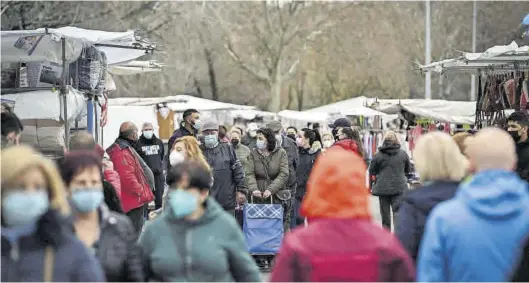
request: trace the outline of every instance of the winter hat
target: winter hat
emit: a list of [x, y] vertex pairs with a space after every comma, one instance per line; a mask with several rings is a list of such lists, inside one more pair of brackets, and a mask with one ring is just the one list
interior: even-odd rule
[[205, 121], [201, 129], [202, 131], [206, 131], [208, 130], [213, 131], [211, 130], [219, 131], [219, 125], [216, 121], [212, 120], [207, 120], [209, 121]]
[[[307, 185], [307, 193], [302, 203], [301, 211], [308, 219], [315, 218], [366, 219], [371, 219], [371, 215], [369, 207], [369, 194], [366, 185], [366, 166], [364, 160], [355, 153], [338, 148], [333, 148], [328, 149], [325, 155], [321, 155], [317, 160], [311, 172]], [[343, 164], [348, 164], [348, 166], [343, 166]]]

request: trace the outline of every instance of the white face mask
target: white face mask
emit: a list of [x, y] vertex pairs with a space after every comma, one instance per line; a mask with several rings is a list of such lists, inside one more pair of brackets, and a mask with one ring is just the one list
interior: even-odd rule
[[323, 142], [324, 149], [325, 148], [330, 148], [333, 144], [334, 143], [330, 140], [327, 140]]
[[185, 159], [185, 157], [180, 152], [174, 151], [170, 154], [169, 158], [170, 164], [171, 166], [175, 166], [180, 163], [182, 163]]
[[169, 108], [160, 108], [159, 111], [160, 115], [165, 119], [167, 118], [170, 112]]

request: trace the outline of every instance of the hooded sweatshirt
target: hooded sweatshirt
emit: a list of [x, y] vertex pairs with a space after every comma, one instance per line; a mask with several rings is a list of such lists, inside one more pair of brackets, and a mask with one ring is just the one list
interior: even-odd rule
[[461, 184], [454, 198], [437, 205], [433, 210], [428, 219], [420, 249], [418, 265], [418, 281], [445, 281], [486, 282], [508, 281], [515, 266], [518, 262], [524, 242], [529, 234], [529, 186], [514, 172], [499, 170], [487, 170], [477, 174], [468, 182]]
[[247, 251], [242, 232], [234, 217], [225, 212], [215, 200], [209, 197], [206, 202], [205, 214], [195, 222], [175, 218], [170, 207], [163, 211], [162, 215], [154, 220], [146, 227], [139, 240], [146, 261], [146, 280], [172, 282], [255, 282], [260, 281], [260, 274], [255, 263]]
[[369, 197], [365, 182], [366, 167], [364, 161], [357, 154], [338, 148], [332, 148], [317, 159], [307, 184], [307, 192], [302, 204], [301, 212], [309, 219], [310, 226], [297, 228], [286, 235], [271, 276], [270, 281], [275, 282], [360, 282], [414, 281], [414, 269], [411, 260], [396, 238], [388, 231], [372, 222], [369, 207]]

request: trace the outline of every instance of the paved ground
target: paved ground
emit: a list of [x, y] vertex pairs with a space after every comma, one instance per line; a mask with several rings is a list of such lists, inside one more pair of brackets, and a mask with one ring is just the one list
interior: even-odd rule
[[[378, 197], [371, 196], [370, 199], [370, 207], [373, 217], [374, 222], [380, 225], [381, 225], [381, 217], [379, 207], [379, 202]], [[264, 272], [262, 273], [263, 279], [264, 281], [268, 281], [268, 277], [270, 276], [270, 273], [266, 272]]]

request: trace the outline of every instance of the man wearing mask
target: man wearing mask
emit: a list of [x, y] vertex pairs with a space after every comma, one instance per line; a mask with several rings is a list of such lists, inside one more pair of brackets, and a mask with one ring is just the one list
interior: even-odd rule
[[[202, 123], [200, 119], [200, 113], [195, 109], [186, 109], [183, 114], [183, 120], [180, 124], [179, 129], [175, 130], [168, 142], [168, 152], [170, 152], [174, 144], [175, 140], [181, 137], [186, 136], [192, 136], [196, 138], [199, 131], [201, 129]], [[167, 165], [170, 166], [170, 164]]]
[[238, 159], [241, 163], [245, 171], [248, 164], [249, 158], [251, 151], [248, 147], [242, 144], [241, 141], [242, 132], [239, 128], [233, 127], [230, 133], [230, 140], [235, 150]]
[[271, 129], [274, 133], [279, 145], [287, 152], [289, 167], [289, 176], [287, 184], [287, 188], [291, 195], [283, 195], [278, 193], [277, 196], [279, 198], [283, 201], [285, 212], [285, 217], [287, 218], [285, 221], [285, 227], [290, 227], [290, 223], [291, 219], [294, 197], [296, 195], [297, 179], [296, 174], [299, 162], [299, 157], [298, 148], [295, 141], [283, 136], [281, 132], [283, 127], [279, 121], [272, 121], [265, 126]]
[[332, 134], [334, 138], [335, 141], [339, 141], [338, 133], [339, 129], [344, 128], [350, 128], [351, 126], [351, 125], [350, 121], [346, 118], [340, 118], [336, 120], [335, 119], [334, 123], [328, 125], [332, 130]]
[[125, 122], [120, 126], [119, 135], [116, 140], [106, 151], [114, 165], [114, 168], [120, 177], [121, 185], [121, 198], [123, 209], [134, 225], [138, 234], [141, 232], [144, 222], [144, 216], [146, 207], [148, 203], [154, 200], [154, 196], [151, 190], [154, 186], [154, 178], [152, 172], [140, 156], [136, 151], [138, 135], [138, 128], [131, 122]]
[[247, 134], [242, 138], [241, 142], [251, 150], [252, 149], [256, 147], [256, 139], [258, 127], [256, 123], [249, 123], [246, 130]]
[[142, 134], [137, 143], [137, 149], [141, 152], [141, 156], [151, 170], [154, 176], [155, 187], [153, 188], [155, 197], [155, 209], [161, 208], [162, 204], [162, 200], [165, 184], [165, 180], [163, 172], [164, 149], [164, 145], [161, 139], [158, 138], [154, 133], [154, 128], [152, 123], [144, 123], [142, 127]]
[[227, 143], [221, 143], [218, 136], [219, 126], [215, 121], [211, 120], [204, 123], [202, 130], [204, 137], [204, 143], [200, 146], [207, 161], [210, 166], [213, 173], [213, 185], [211, 189], [210, 194], [224, 209], [235, 216], [236, 198], [236, 194], [239, 198], [246, 193], [247, 189], [245, 183], [245, 175], [241, 163], [237, 158], [234, 147]]
[[288, 137], [294, 141], [296, 141], [297, 132], [298, 132], [296, 128], [292, 126], [288, 127], [286, 131], [287, 134], [287, 138]]
[[525, 113], [517, 111], [511, 114], [507, 120], [508, 124], [507, 132], [508, 132], [516, 143], [516, 151], [518, 159], [517, 162], [517, 167], [516, 171], [521, 178], [529, 182], [529, 142], [528, 135], [529, 119], [529, 115]]

